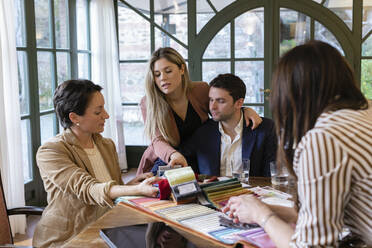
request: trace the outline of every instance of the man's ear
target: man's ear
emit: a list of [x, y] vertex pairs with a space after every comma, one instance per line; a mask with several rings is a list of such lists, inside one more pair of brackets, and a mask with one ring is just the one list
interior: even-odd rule
[[243, 107], [244, 102], [244, 98], [241, 98], [237, 100], [234, 104], [236, 108], [237, 109], [241, 109], [242, 105]]
[[80, 119], [80, 116], [73, 112], [70, 112], [69, 114], [69, 118], [73, 124], [75, 124], [79, 123]]

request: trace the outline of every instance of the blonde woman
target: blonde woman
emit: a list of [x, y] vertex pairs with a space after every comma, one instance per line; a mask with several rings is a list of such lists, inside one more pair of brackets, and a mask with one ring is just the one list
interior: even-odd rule
[[[145, 83], [146, 91], [146, 95], [142, 100], [140, 104], [145, 124], [145, 133], [151, 139], [151, 143], [143, 155], [137, 173], [138, 174], [148, 171], [152, 168], [154, 161], [158, 158], [172, 165], [177, 164], [188, 166], [187, 162], [183, 155], [176, 150], [180, 143], [187, 138], [203, 123], [208, 119], [209, 103], [209, 96], [208, 98], [209, 87], [207, 83], [203, 82], [191, 82], [185, 61], [181, 55], [175, 50], [169, 47], [164, 48], [160, 48], [153, 53], [150, 61]], [[252, 108], [245, 108], [246, 121], [249, 125], [249, 120], [253, 121], [253, 128], [257, 127], [263, 121]]]

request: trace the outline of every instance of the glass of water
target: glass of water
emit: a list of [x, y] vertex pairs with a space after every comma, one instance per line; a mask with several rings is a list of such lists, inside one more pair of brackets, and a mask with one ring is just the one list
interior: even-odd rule
[[243, 159], [242, 161], [241, 168], [240, 166], [239, 170], [233, 171], [232, 174], [233, 177], [238, 179], [240, 182], [244, 183], [248, 183], [249, 181], [250, 162], [250, 159]]
[[275, 161], [271, 161], [273, 162], [270, 162], [271, 182], [274, 185], [286, 185], [288, 184], [288, 180], [289, 174], [287, 169], [284, 165], [278, 166]]

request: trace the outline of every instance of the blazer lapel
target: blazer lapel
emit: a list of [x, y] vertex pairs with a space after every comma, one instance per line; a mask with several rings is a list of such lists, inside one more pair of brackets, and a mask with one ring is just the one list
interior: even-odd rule
[[246, 128], [245, 121], [244, 122], [243, 132], [242, 147], [242, 159], [250, 159], [252, 154], [253, 148], [256, 142], [256, 135], [257, 135], [256, 131], [251, 129], [251, 125], [247, 127]]
[[[204, 149], [208, 149], [209, 157], [208, 161], [209, 167], [213, 170], [210, 172], [214, 175], [220, 175], [221, 151], [221, 134], [219, 131], [218, 126], [218, 122], [213, 121], [212, 123], [212, 127], [210, 129], [211, 131], [209, 136], [205, 137], [208, 141], [208, 145], [206, 145]], [[200, 143], [205, 144], [205, 141]]]
[[83, 148], [82, 149], [78, 140], [75, 135], [74, 135], [70, 129], [66, 129], [64, 132], [64, 136], [67, 142], [71, 144], [75, 150], [76, 154], [78, 155], [82, 162], [85, 168], [90, 174], [95, 176], [94, 171], [91, 164], [89, 159], [86, 153]]
[[217, 139], [213, 142], [214, 146], [211, 150], [214, 154], [214, 160], [215, 160], [212, 165], [214, 169], [216, 174], [214, 175], [220, 175], [221, 157], [221, 134], [218, 130], [218, 125], [217, 127], [217, 131], [215, 135], [212, 137], [214, 137]]

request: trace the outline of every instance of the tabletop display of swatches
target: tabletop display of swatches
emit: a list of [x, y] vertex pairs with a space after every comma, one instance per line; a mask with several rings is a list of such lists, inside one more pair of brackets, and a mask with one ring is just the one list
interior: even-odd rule
[[116, 202], [121, 201], [142, 208], [166, 219], [180, 224], [184, 226], [220, 241], [226, 244], [233, 244], [238, 242], [244, 240], [258, 247], [275, 247], [274, 245], [262, 228], [258, 227], [247, 229], [235, 228], [223, 226], [220, 225], [220, 216], [228, 217], [220, 211], [194, 203], [178, 205], [175, 202], [167, 200], [160, 200], [156, 198], [140, 197], [119, 197]]
[[[247, 189], [243, 188], [241, 183], [236, 178], [232, 178], [227, 180], [214, 182], [209, 183], [200, 185], [201, 189], [202, 189], [203, 195], [198, 197], [200, 204], [218, 209], [222, 209], [227, 203], [230, 197], [234, 196], [238, 196], [244, 194], [252, 194], [253, 192]], [[209, 204], [203, 203], [203, 196], [205, 197]]]

